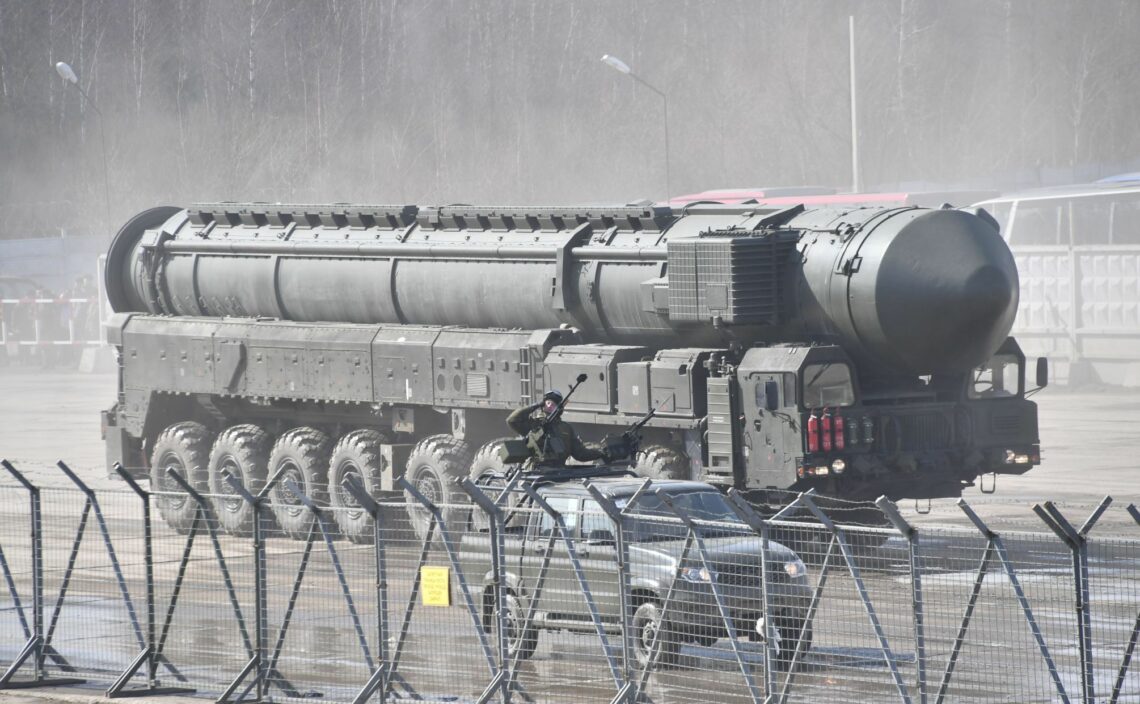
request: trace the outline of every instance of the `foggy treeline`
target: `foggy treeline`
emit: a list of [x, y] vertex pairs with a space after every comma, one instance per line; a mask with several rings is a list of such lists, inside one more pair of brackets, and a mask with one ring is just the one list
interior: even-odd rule
[[[671, 1], [501, 0], [0, 0], [0, 237], [107, 232], [144, 207], [209, 200], [311, 202], [543, 204], [618, 203], [665, 196], [662, 99], [598, 60], [613, 53], [667, 95], [672, 195], [717, 187], [815, 185], [851, 188], [848, 15], [854, 16], [861, 179], [864, 190], [908, 184], [998, 187], [1022, 185], [1043, 173], [1106, 169], [1140, 157], [1140, 2], [1056, 0]], [[68, 61], [100, 115], [54, 72], [55, 62]], [[109, 204], [104, 195], [101, 129], [105, 133]]]

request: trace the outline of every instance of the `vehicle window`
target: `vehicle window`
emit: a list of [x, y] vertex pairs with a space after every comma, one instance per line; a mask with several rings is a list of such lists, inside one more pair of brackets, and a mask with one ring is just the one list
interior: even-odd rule
[[[681, 539], [687, 535], [687, 528], [657, 495], [644, 494], [630, 511], [631, 516], [632, 540], [636, 542], [646, 542]], [[669, 495], [675, 506], [690, 518], [701, 521], [742, 523], [728, 504], [723, 494], [714, 490], [705, 491], [692, 491]]]
[[1006, 234], [1009, 222], [1009, 217], [1012, 206], [1012, 203], [997, 203], [985, 204], [984, 208], [999, 224], [1000, 232], [1004, 235]]
[[1130, 196], [1125, 196], [1114, 199], [1112, 211], [1111, 240], [1113, 244], [1130, 245], [1140, 245], [1140, 194], [1134, 194]]
[[1103, 197], [1091, 197], [1087, 198], [1076, 198], [1071, 201], [1071, 213], [1073, 228], [1073, 245], [1097, 245], [1109, 243], [1110, 227], [1110, 221], [1112, 213], [1112, 201]]
[[1010, 225], [1009, 241], [1011, 245], [1049, 245], [1068, 244], [1067, 223], [1066, 202], [1044, 200], [1042, 201], [1023, 201], [1018, 204], [1016, 213]]
[[[767, 381], [762, 379], [756, 382], [754, 388], [755, 406], [759, 409], [765, 409], [767, 406]], [[779, 406], [778, 390], [775, 398], [773, 400], [775, 405]]]
[[583, 502], [581, 521], [581, 535], [588, 540], [592, 535], [599, 531], [607, 532], [612, 536], [614, 533], [614, 527], [613, 523], [596, 502], [591, 500], [587, 500]]
[[974, 373], [974, 378], [968, 394], [970, 398], [987, 398], [1010, 397], [1018, 394], [1020, 387], [1020, 368], [1017, 357], [1010, 355], [997, 355], [986, 363], [976, 369]]
[[[575, 535], [579, 519], [578, 504], [578, 499], [571, 497], [546, 497], [547, 504], [560, 513], [571, 536]], [[538, 530], [538, 537], [547, 537], [553, 532], [557, 534], [554, 520], [549, 514], [542, 510]]]
[[689, 516], [698, 520], [724, 522], [736, 522], [740, 520], [732, 509], [723, 495], [716, 491], [702, 491], [698, 492], [690, 492], [678, 495], [675, 502], [678, 507], [687, 512]]
[[804, 384], [803, 405], [808, 408], [825, 407], [838, 407], [852, 405], [855, 399], [851, 371], [847, 364], [828, 362], [820, 364], [812, 364], [805, 367], [804, 374]]

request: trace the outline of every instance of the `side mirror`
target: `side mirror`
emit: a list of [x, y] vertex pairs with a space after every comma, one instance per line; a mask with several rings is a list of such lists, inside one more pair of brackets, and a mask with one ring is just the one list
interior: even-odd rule
[[611, 545], [615, 544], [615, 539], [613, 533], [607, 529], [595, 529], [590, 531], [587, 537], [587, 545]]
[[770, 412], [778, 410], [779, 406], [778, 400], [779, 390], [779, 385], [775, 380], [765, 381], [764, 389], [765, 397], [765, 409]]
[[1048, 379], [1049, 375], [1048, 368], [1048, 361], [1046, 357], [1038, 357], [1036, 360], [1036, 386], [1039, 388], [1045, 388], [1048, 384]]

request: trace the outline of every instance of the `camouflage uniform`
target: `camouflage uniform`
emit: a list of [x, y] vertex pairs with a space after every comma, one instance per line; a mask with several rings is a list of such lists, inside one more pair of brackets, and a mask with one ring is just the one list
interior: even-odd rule
[[543, 400], [535, 404], [517, 409], [508, 416], [507, 423], [515, 432], [525, 437], [532, 456], [531, 465], [562, 466], [570, 456], [577, 460], [585, 462], [605, 459], [604, 453], [599, 450], [586, 446], [580, 439], [572, 426], [559, 417], [548, 423], [543, 415], [531, 415], [542, 407]]

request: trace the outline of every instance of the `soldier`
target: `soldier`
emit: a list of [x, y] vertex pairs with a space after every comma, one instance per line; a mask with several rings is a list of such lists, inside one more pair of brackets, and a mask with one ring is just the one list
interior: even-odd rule
[[[532, 454], [532, 465], [563, 466], [569, 457], [585, 462], [605, 459], [604, 452], [586, 446], [580, 439], [572, 426], [560, 418], [563, 395], [559, 391], [553, 390], [546, 393], [541, 401], [515, 410], [507, 419], [507, 424], [516, 432], [526, 437], [527, 444]], [[531, 415], [541, 408], [543, 412], [542, 416]]]

